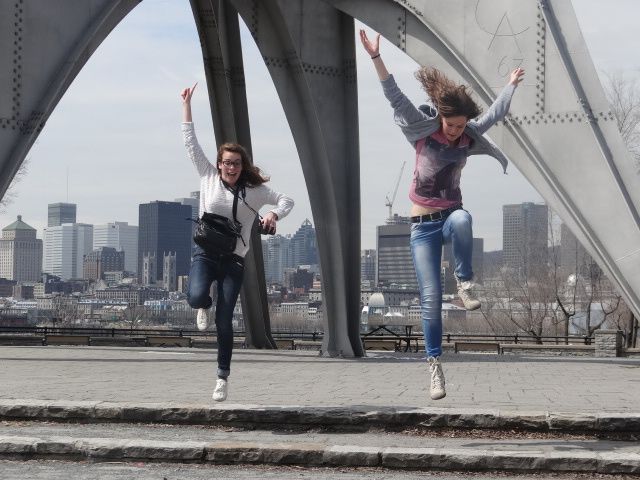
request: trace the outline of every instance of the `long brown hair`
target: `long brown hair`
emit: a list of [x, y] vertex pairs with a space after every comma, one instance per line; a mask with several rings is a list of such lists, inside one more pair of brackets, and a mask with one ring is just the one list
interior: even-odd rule
[[443, 117], [465, 116], [468, 120], [475, 118], [480, 115], [481, 109], [472, 98], [466, 86], [457, 84], [444, 75], [441, 71], [432, 67], [423, 67], [415, 73], [416, 79], [420, 82], [423, 88], [433, 102], [439, 113]]
[[239, 178], [239, 182], [250, 187], [253, 186], [258, 186], [270, 180], [269, 177], [262, 174], [261, 169], [251, 163], [250, 155], [242, 145], [235, 143], [225, 143], [219, 146], [217, 154], [217, 160], [216, 167], [220, 173], [220, 164], [222, 160], [222, 156], [225, 151], [239, 154], [241, 156], [242, 170]]

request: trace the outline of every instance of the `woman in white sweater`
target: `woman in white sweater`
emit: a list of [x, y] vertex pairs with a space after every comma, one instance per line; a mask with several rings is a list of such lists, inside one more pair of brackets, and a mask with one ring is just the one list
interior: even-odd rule
[[237, 242], [235, 250], [231, 255], [222, 255], [200, 249], [193, 258], [189, 276], [188, 302], [192, 308], [197, 308], [197, 327], [204, 331], [208, 325], [208, 310], [212, 305], [212, 299], [209, 294], [212, 283], [217, 282], [217, 298], [215, 318], [218, 346], [218, 377], [213, 394], [214, 401], [224, 401], [226, 397], [233, 343], [232, 315], [243, 280], [244, 258], [249, 248], [251, 232], [259, 209], [266, 204], [275, 205], [261, 220], [263, 230], [275, 234], [276, 222], [289, 213], [294, 203], [291, 198], [266, 186], [269, 177], [263, 176], [259, 168], [252, 164], [246, 151], [240, 144], [228, 143], [220, 145], [215, 166], [209, 162], [197, 140], [192, 120], [191, 99], [196, 86], [185, 88], [181, 93], [183, 104], [183, 117], [182, 130], [187, 151], [200, 177], [200, 199], [199, 214], [201, 218], [204, 213], [213, 213], [233, 219], [232, 209], [234, 201], [234, 194], [238, 196], [236, 219], [241, 223], [241, 237]]

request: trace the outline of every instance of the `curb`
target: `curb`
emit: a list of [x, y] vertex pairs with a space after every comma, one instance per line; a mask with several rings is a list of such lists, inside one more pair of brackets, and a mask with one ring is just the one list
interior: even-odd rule
[[327, 445], [315, 443], [281, 443], [269, 444], [250, 442], [178, 442], [126, 439], [55, 437], [48, 438], [0, 436], [0, 458], [25, 460], [36, 459], [57, 459], [81, 461], [150, 461], [172, 463], [233, 464], [262, 464], [343, 467], [380, 467], [392, 469], [434, 469], [463, 471], [476, 470], [516, 470], [522, 472], [558, 471], [567, 472], [585, 472], [611, 474], [622, 473], [640, 473], [640, 454], [618, 454], [614, 452], [584, 451], [542, 452], [537, 450], [524, 452], [514, 449], [500, 451], [478, 448], [436, 448], [362, 447], [347, 445]]
[[584, 414], [537, 411], [511, 411], [471, 409], [451, 409], [354, 406], [346, 407], [266, 406], [231, 404], [220, 406], [175, 404], [171, 403], [143, 403], [87, 401], [58, 401], [23, 399], [0, 399], [0, 420], [21, 420], [102, 423], [156, 423], [194, 425], [250, 425], [263, 428], [278, 427], [323, 427], [363, 431], [374, 428], [399, 429], [409, 426], [416, 428], [509, 429], [532, 431], [629, 432], [640, 432], [640, 413], [610, 413]]

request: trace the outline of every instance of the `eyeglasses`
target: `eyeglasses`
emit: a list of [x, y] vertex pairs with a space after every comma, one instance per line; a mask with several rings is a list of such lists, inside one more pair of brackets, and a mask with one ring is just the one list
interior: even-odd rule
[[242, 162], [240, 161], [234, 161], [226, 160], [222, 160], [221, 163], [226, 167], [234, 167], [239, 168], [242, 164]]

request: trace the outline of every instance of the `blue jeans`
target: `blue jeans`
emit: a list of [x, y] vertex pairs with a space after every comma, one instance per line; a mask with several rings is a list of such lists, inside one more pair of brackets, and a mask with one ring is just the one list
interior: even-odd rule
[[471, 215], [465, 210], [460, 209], [452, 212], [445, 220], [412, 224], [410, 242], [414, 265], [416, 271], [421, 303], [421, 312], [427, 355], [429, 357], [439, 357], [442, 353], [442, 299], [441, 266], [442, 248], [443, 244], [451, 242], [455, 261], [455, 276], [462, 281], [470, 280], [473, 276], [472, 265], [472, 254], [473, 240]]
[[190, 270], [188, 292], [187, 296], [189, 305], [196, 309], [203, 308], [207, 309], [211, 307], [213, 302], [209, 293], [213, 282], [217, 281], [217, 299], [215, 315], [215, 321], [217, 332], [218, 352], [217, 356], [218, 368], [217, 372], [218, 376], [225, 378], [230, 374], [230, 366], [233, 344], [233, 328], [232, 324], [233, 312], [242, 285], [244, 266], [244, 260], [240, 257], [235, 255], [226, 257], [211, 256], [198, 249], [198, 253], [194, 255]]

